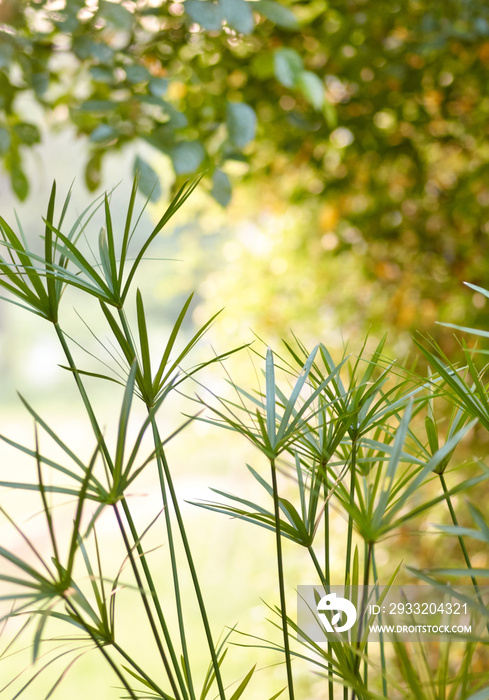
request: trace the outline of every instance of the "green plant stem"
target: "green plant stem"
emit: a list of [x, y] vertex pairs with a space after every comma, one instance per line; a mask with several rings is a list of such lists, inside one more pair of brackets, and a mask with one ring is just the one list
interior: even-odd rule
[[288, 685], [289, 700], [294, 700], [294, 692], [290, 650], [286, 606], [285, 588], [281, 537], [280, 520], [280, 512], [275, 460], [271, 458], [270, 463], [271, 471], [274, 506], [277, 563], [281, 612], [285, 659]]
[[327, 589], [328, 584], [323, 571], [318, 560], [313, 548], [311, 544], [308, 547], [308, 551], [319, 577], [322, 586]]
[[[364, 568], [362, 600], [360, 607], [360, 618], [358, 626], [358, 639], [356, 644], [357, 652], [360, 652], [361, 643], [361, 639], [363, 631], [363, 623], [367, 600], [367, 589], [369, 581], [373, 544], [370, 542], [365, 544]], [[358, 674], [361, 661], [359, 654], [355, 660], [355, 670]], [[356, 692], [352, 691], [352, 700], [355, 700]], [[365, 676], [365, 685], [367, 685], [367, 679]]]
[[[325, 505], [324, 514], [324, 545], [325, 549], [324, 560], [324, 570], [325, 584], [328, 588], [331, 582], [330, 579], [330, 530], [329, 507], [329, 490], [328, 490], [326, 470], [327, 466], [326, 462], [321, 463], [324, 481], [323, 487], [324, 491], [324, 501]], [[331, 660], [328, 664], [328, 696], [329, 700], [334, 700], [333, 666]], [[331, 646], [328, 641], [327, 646], [327, 651], [331, 653]]]
[[166, 526], [174, 589], [178, 621], [182, 650], [189, 690], [191, 698], [195, 699], [195, 693], [191, 673], [191, 669], [186, 638], [182, 604], [174, 539], [170, 513], [168, 505], [168, 500], [166, 490], [163, 460], [159, 449], [160, 439], [155, 417], [152, 415], [151, 422], [156, 452], [156, 460]]
[[148, 603], [147, 597], [144, 591], [143, 584], [133, 554], [132, 548], [128, 540], [120, 514], [116, 503], [113, 508], [115, 515], [124, 543], [133, 572], [151, 628], [161, 656], [164, 662], [165, 668], [174, 692], [178, 693], [171, 671], [169, 664], [156, 628], [156, 625]]
[[[165, 478], [172, 480], [167, 462], [161, 458], [161, 442], [155, 416], [150, 414], [150, 420], [152, 428], [160, 487], [162, 499], [170, 556], [180, 638], [182, 647], [182, 654], [186, 671], [185, 675], [191, 700], [195, 700], [195, 691], [194, 691], [183, 616], [183, 605], [182, 605], [173, 531], [165, 484]], [[135, 353], [132, 334], [123, 309], [118, 309], [119, 317], [127, 339]], [[177, 660], [172, 658], [182, 689], [186, 698], [188, 697], [187, 691]], [[154, 601], [158, 613], [164, 620], [157, 594]], [[151, 410], [151, 406], [146, 403], [148, 414]]]
[[76, 616], [77, 620], [83, 627], [111, 667], [114, 672], [117, 676], [130, 696], [131, 700], [138, 700], [138, 699], [134, 692], [128, 684], [124, 676], [106, 650], [104, 646], [92, 631], [89, 626], [84, 623], [77, 609], [76, 608], [67, 596], [63, 596], [66, 603], [67, 607], [71, 609]]
[[[225, 700], [226, 697], [219, 664], [216, 653], [209, 622], [198, 578], [186, 532], [167, 459], [164, 451], [161, 449], [157, 451], [157, 457], [159, 456], [172, 502], [187, 560], [198, 603], [201, 616], [210, 652], [220, 699]], [[161, 446], [161, 440], [155, 420], [153, 419], [153, 427], [156, 445]]]
[[[351, 559], [353, 540], [353, 516], [351, 511], [348, 516], [347, 545], [346, 551], [345, 574], [345, 591], [347, 594], [350, 583], [350, 577]], [[356, 437], [352, 441], [352, 446], [350, 470], [350, 493], [349, 500], [351, 508], [353, 508], [354, 504], [356, 480]]]
[[[383, 637], [383, 633], [381, 630], [380, 635], [380, 654], [382, 673], [382, 687], [384, 696], [387, 700], [388, 696], [388, 689], [386, 673], [387, 673], [386, 668], [385, 645]], [[372, 545], [372, 568], [374, 580], [376, 583], [378, 580], [377, 568], [376, 566], [374, 545]]]
[[[353, 541], [353, 516], [351, 511], [348, 516], [347, 545], [346, 551], [345, 574], [345, 595], [348, 595], [350, 583], [350, 579], [351, 557]], [[352, 446], [350, 470], [350, 505], [353, 509], [354, 502], [356, 479], [356, 437], [352, 439]], [[348, 688], [344, 686], [343, 693], [344, 700], [348, 700]], [[352, 700], [355, 697], [353, 692]]]
[[[128, 506], [126, 500], [122, 499], [121, 504], [133, 538], [141, 565], [147, 582], [156, 611], [165, 639], [176, 675], [184, 698], [188, 700], [185, 683], [178, 662], [173, 645], [171, 636], [160, 604], [158, 595], [143, 549]], [[156, 643], [175, 696], [175, 700], [180, 698], [179, 692], [165, 653], [157, 634], [156, 627], [152, 625]], [[152, 620], [151, 610], [145, 604], [145, 607], [149, 620]]]
[[[325, 563], [324, 572], [326, 584], [329, 586], [330, 584], [330, 535], [329, 512], [329, 503], [327, 503], [325, 509], [324, 515], [325, 541]], [[325, 486], [325, 501], [327, 498], [328, 492]]]
[[[458, 527], [459, 523], [450, 497], [448, 493], [448, 489], [443, 474], [439, 474], [440, 481], [442, 486], [449, 511], [454, 526]], [[464, 559], [469, 570], [472, 569], [471, 561], [462, 536], [458, 535], [457, 537], [463, 554]], [[481, 606], [485, 607], [477, 580], [472, 574], [470, 578], [479, 603]], [[487, 623], [487, 628], [489, 632], [489, 623]]]
[[[170, 634], [163, 615], [154, 584], [131, 513], [126, 501], [122, 497], [121, 502], [139, 557], [165, 638], [176, 674], [179, 678], [181, 687], [187, 700], [184, 683], [173, 647]], [[112, 462], [109, 451], [82, 381], [61, 328], [57, 322], [53, 324], [73, 375], [96, 437], [106, 461], [108, 469], [112, 471], [111, 466]], [[153, 619], [152, 613], [146, 598], [143, 587], [139, 590], [149, 622], [151, 626], [159, 652], [175, 696], [175, 700], [179, 700], [180, 695]], [[128, 556], [132, 549], [127, 542], [127, 550]]]
[[155, 692], [160, 694], [162, 698], [165, 697], [165, 693], [145, 672], [125, 651], [122, 647], [113, 640], [112, 643], [113, 648], [130, 664], [133, 668], [152, 688]]
[[132, 700], [138, 700], [137, 696], [128, 684], [122, 673], [118, 668], [107, 652], [104, 647], [96, 638], [96, 637], [89, 632], [90, 635], [97, 646], [99, 650], [112, 668], [115, 673], [118, 677]]

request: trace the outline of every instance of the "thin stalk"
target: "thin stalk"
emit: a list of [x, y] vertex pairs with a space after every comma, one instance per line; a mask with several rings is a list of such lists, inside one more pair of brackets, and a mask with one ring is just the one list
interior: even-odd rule
[[[185, 700], [188, 700], [184, 682], [172, 643], [171, 637], [161, 608], [156, 590], [136, 528], [134, 524], [130, 510], [125, 499], [121, 498], [121, 502], [136, 548], [155, 607], [162, 630], [167, 644], [174, 668], [184, 695]], [[53, 324], [73, 375], [98, 443], [100, 446], [109, 470], [113, 470], [111, 457], [104, 438], [83, 383], [62, 330], [58, 323]], [[145, 610], [151, 625], [160, 654], [176, 699], [179, 700], [180, 696], [157, 631], [156, 626], [152, 624], [153, 618], [150, 608], [145, 605]], [[144, 590], [140, 587], [140, 595], [144, 595]], [[128, 555], [131, 549], [129, 545]]]
[[[188, 652], [183, 615], [183, 608], [181, 596], [174, 540], [170, 513], [168, 506], [168, 500], [166, 491], [164, 471], [161, 457], [158, 450], [156, 454], [157, 467], [163, 506], [169, 549], [176, 605], [179, 629], [182, 648], [182, 653], [186, 669], [186, 675], [191, 698], [195, 700], [195, 693], [191, 673], [191, 666]], [[154, 415], [151, 420], [155, 446], [156, 449], [160, 439]]]
[[328, 584], [323, 571], [318, 560], [313, 548], [311, 544], [308, 547], [308, 551], [310, 555], [321, 582], [321, 584], [326, 590], [328, 585]]
[[[330, 584], [330, 532], [329, 509], [329, 493], [326, 476], [326, 463], [322, 462], [322, 466], [324, 473], [324, 501], [325, 505], [324, 514], [324, 544], [325, 548], [324, 563], [325, 569], [324, 573], [326, 585], [328, 588]], [[328, 664], [328, 696], [329, 700], [334, 700], [333, 666], [331, 660]], [[332, 650], [328, 641], [327, 646], [327, 651]]]
[[112, 461], [106, 443], [87, 394], [83, 383], [62, 330], [57, 321], [54, 326], [59, 339], [76, 383], [96, 437], [106, 460], [107, 465], [110, 471]]
[[[439, 474], [441, 484], [444, 492], [445, 497], [452, 521], [454, 526], [458, 527], [459, 523], [453, 506], [443, 474]], [[464, 559], [469, 570], [472, 569], [472, 564], [462, 536], [458, 535], [457, 537], [463, 554]], [[477, 580], [474, 576], [470, 576], [474, 590], [480, 605], [485, 607]], [[486, 626], [489, 632], [489, 622]]]
[[[365, 543], [364, 570], [362, 599], [360, 609], [360, 618], [358, 626], [358, 639], [356, 645], [357, 651], [360, 652], [361, 639], [363, 631], [363, 622], [365, 614], [367, 598], [367, 590], [370, 574], [373, 543]], [[357, 673], [359, 671], [361, 660], [359, 654], [355, 660], [355, 669]], [[355, 690], [352, 691], [352, 700], [355, 700], [356, 696]], [[367, 685], [366, 668], [365, 670], [365, 685]]]
[[324, 474], [324, 501], [325, 505], [324, 514], [324, 544], [325, 548], [324, 565], [325, 569], [324, 574], [326, 585], [330, 586], [330, 532], [329, 509], [329, 494], [326, 476], [326, 464], [322, 463]]
[[[136, 544], [136, 548], [139, 560], [141, 564], [156, 611], [157, 615], [169, 652], [173, 666], [176, 675], [184, 698], [188, 700], [188, 694], [186, 688], [185, 681], [182, 675], [171, 637], [161, 606], [156, 588], [135, 526], [132, 517], [130, 510], [125, 498], [120, 501], [131, 532], [131, 536]], [[168, 663], [165, 655], [162, 659], [168, 674], [169, 679], [175, 696], [175, 700], [179, 700], [180, 696], [173, 676], [168, 668]], [[156, 642], [159, 649], [162, 647]], [[149, 618], [150, 611], [147, 612]]]
[[[211, 631], [198, 577], [192, 555], [184, 524], [174, 486], [172, 477], [166, 457], [165, 453], [161, 448], [157, 453], [161, 459], [161, 463], [173, 506], [180, 534], [184, 548], [193, 584], [197, 599], [202, 620], [211, 656], [211, 658], [219, 693], [221, 700], [225, 700], [225, 692]], [[153, 428], [155, 436], [156, 445], [161, 445], [161, 440], [156, 422], [153, 418]]]
[[125, 651], [122, 647], [120, 647], [113, 639], [112, 644], [113, 648], [131, 665], [134, 669], [151, 687], [154, 691], [158, 693], [163, 697], [166, 696], [164, 692], [145, 672]]
[[[151, 423], [156, 454], [157, 467], [162, 497], [163, 507], [169, 547], [175, 596], [180, 637], [182, 646], [182, 654], [186, 670], [185, 674], [191, 699], [195, 700], [195, 693], [192, 679], [183, 615], [183, 606], [181, 601], [180, 586], [178, 576], [178, 568], [176, 560], [175, 546], [165, 483], [163, 463], [159, 448], [161, 442], [154, 414], [151, 418]], [[123, 309], [119, 309], [119, 317], [127, 339], [131, 339], [132, 335]], [[182, 690], [186, 698], [188, 697], [187, 690], [176, 658], [172, 657]], [[154, 602], [159, 618], [164, 619], [158, 597], [155, 590]], [[167, 464], [167, 471], [170, 476], [169, 468]], [[151, 407], [147, 405], [148, 413]]]
[[[183, 615], [183, 608], [178, 573], [178, 569], [170, 510], [169, 511], [165, 480], [166, 475], [159, 447], [161, 442], [156, 420], [153, 414], [150, 419], [153, 433], [153, 437], [156, 455], [157, 468], [162, 498], [163, 508], [168, 541], [176, 606], [179, 631], [182, 649], [182, 654], [186, 670], [185, 674], [191, 699], [195, 700], [195, 694], [191, 672], [191, 668], [185, 631], [185, 625]], [[128, 322], [123, 309], [119, 309], [119, 317], [127, 339], [130, 340], [132, 336]], [[150, 411], [150, 407], [147, 403], [148, 414]], [[168, 475], [167, 482], [170, 475], [168, 468]]]
[[294, 700], [294, 693], [290, 651], [287, 620], [285, 590], [282, 549], [280, 523], [280, 519], [279, 500], [276, 473], [275, 459], [271, 459], [270, 462], [272, 481], [274, 508], [276, 543], [277, 564], [280, 596], [280, 603], [282, 623], [285, 658], [289, 696], [289, 700]]
[[[367, 558], [366, 575], [363, 579], [363, 590], [362, 613], [362, 621], [365, 620], [367, 596], [367, 589], [369, 577], [369, 570], [372, 558], [372, 552], [373, 542], [365, 542], [364, 553], [364, 563]], [[365, 687], [368, 688], [368, 667], [367, 658], [363, 663], [363, 682], [365, 683]], [[367, 654], [368, 642], [365, 646], [365, 654]]]
[[93, 640], [104, 657], [112, 668], [115, 673], [129, 694], [131, 700], [138, 700], [138, 698], [132, 689], [128, 684], [125, 678], [120, 670], [115, 663], [111, 658], [103, 646], [91, 632], [87, 630]]
[[[317, 558], [312, 545], [308, 546], [308, 550], [317, 572], [322, 585], [324, 589], [328, 592], [329, 584], [329, 579], [326, 578]], [[334, 700], [334, 688], [332, 678], [333, 668], [330, 660], [328, 663], [328, 696], [329, 700]], [[331, 649], [329, 642], [327, 642], [327, 651], [329, 652]]]
[[85, 625], [76, 608], [67, 596], [63, 596], [67, 606], [74, 612], [78, 620], [104, 657], [111, 667], [114, 672], [117, 676], [130, 696], [131, 700], [138, 700], [138, 699], [134, 692], [128, 684], [124, 676], [116, 664], [111, 658], [104, 646], [97, 637], [87, 625]]
[[[345, 595], [348, 595], [350, 583], [349, 583], [351, 563], [351, 558], [353, 542], [353, 516], [351, 511], [348, 516], [347, 544], [345, 568]], [[352, 446], [350, 470], [350, 505], [353, 509], [355, 495], [356, 469], [356, 437], [352, 439]], [[348, 700], [348, 688], [344, 686], [343, 693], [344, 700]], [[353, 691], [352, 700], [354, 700], [355, 695]]]
[[[353, 540], [353, 516], [351, 511], [348, 516], [347, 544], [345, 568], [345, 586], [346, 592], [348, 592], [351, 563], [351, 559]], [[356, 437], [352, 441], [352, 446], [350, 470], [350, 499], [349, 497], [350, 507], [354, 505], [356, 478]]]
[[143, 584], [135, 561], [131, 546], [128, 540], [122, 520], [118, 509], [117, 504], [113, 504], [113, 508], [115, 515], [131, 565], [133, 572], [152, 631], [165, 667], [165, 670], [170, 680], [173, 692], [178, 694], [178, 690], [174, 681], [170, 667], [159, 636], [153, 616], [151, 612], [147, 598], [143, 588]]
[[[388, 690], [386, 670], [385, 643], [383, 637], [382, 627], [381, 629], [380, 634], [380, 654], [382, 674], [382, 686], [384, 698], [388, 699]], [[374, 581], [377, 582], [378, 578], [377, 569], [375, 559], [375, 555], [374, 546], [372, 543], [372, 565]]]

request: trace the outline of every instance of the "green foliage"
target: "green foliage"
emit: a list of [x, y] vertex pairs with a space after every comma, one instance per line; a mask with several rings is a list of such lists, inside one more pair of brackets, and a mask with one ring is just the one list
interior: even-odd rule
[[[269, 348], [265, 358], [265, 390], [253, 393], [233, 384], [237, 401], [218, 396], [218, 403], [205, 403], [215, 416], [198, 418], [238, 433], [251, 441], [271, 464], [271, 481], [267, 481], [255, 468], [247, 465], [252, 476], [264, 489], [272, 508], [220, 489], [211, 489], [225, 501], [200, 501], [194, 504], [277, 533], [277, 564], [279, 588], [285, 590], [283, 557], [280, 540], [284, 538], [307, 550], [325, 591], [335, 580], [331, 575], [332, 558], [337, 557], [337, 535], [330, 527], [329, 508], [338, 508], [348, 520], [344, 585], [358, 585], [360, 566], [355, 531], [364, 550], [363, 583], [379, 582], [375, 556], [385, 539], [439, 504], [447, 504], [453, 526], [439, 526], [440, 531], [458, 538], [465, 564], [465, 568], [437, 568], [428, 573], [409, 567], [420, 580], [448, 589], [435, 576], [471, 577], [477, 600], [469, 600], [477, 615], [487, 615], [477, 579], [489, 577], [489, 570], [473, 568], [465, 542], [469, 537], [486, 543], [489, 532], [481, 512], [473, 506], [468, 506], [479, 530], [459, 526], [452, 498], [486, 482], [489, 475], [488, 467], [479, 461], [480, 474], [458, 480], [449, 490], [443, 475], [460, 442], [480, 418], [467, 396], [476, 390], [452, 381], [455, 369], [439, 371], [440, 365], [430, 353], [430, 362], [437, 373], [424, 378], [387, 362], [382, 353], [385, 337], [371, 357], [345, 358], [336, 364], [323, 344], [309, 354], [299, 340], [296, 349], [286, 342], [287, 356], [279, 359], [283, 381], [296, 383], [290, 395], [277, 386], [275, 361]], [[299, 641], [307, 647], [307, 653], [289, 646], [289, 631], [300, 631], [286, 613], [285, 596], [280, 596], [285, 659], [312, 657], [329, 682], [329, 698], [334, 698], [333, 682], [341, 683], [345, 698], [392, 697], [388, 688], [395, 688], [400, 697], [445, 698], [448, 685], [467, 699], [488, 681], [487, 672], [470, 674], [476, 648], [472, 639], [467, 642], [460, 662], [453, 676], [454, 659], [449, 645], [438, 669], [436, 692], [424, 681], [435, 672], [420, 644], [421, 665], [413, 660], [407, 644], [393, 641], [400, 677], [386, 660], [381, 640], [379, 678], [378, 655], [366, 646], [367, 635], [356, 646], [344, 638], [324, 648], [300, 632]], [[452, 415], [444, 444], [440, 445], [434, 399], [460, 405]], [[294, 502], [279, 495], [275, 463], [280, 455], [280, 469], [295, 480]], [[293, 678], [290, 664], [288, 668], [289, 698], [293, 698]], [[432, 491], [437, 474], [440, 483], [435, 496]], [[421, 437], [423, 422], [427, 429], [427, 442]], [[398, 572], [391, 570], [390, 586]]]
[[[23, 237], [1, 218], [2, 248], [0, 285], [8, 296], [3, 299], [50, 322], [62, 349], [91, 430], [93, 444], [90, 458], [83, 461], [26, 399], [20, 397], [35, 428], [33, 447], [2, 434], [1, 439], [35, 461], [38, 481], [0, 481], [2, 488], [39, 494], [50, 553], [36, 545], [1, 505], [0, 513], [26, 544], [27, 554], [0, 546], [0, 557], [9, 568], [1, 568], [0, 581], [13, 608], [0, 621], [26, 616], [18, 638], [31, 631], [33, 665], [19, 682], [15, 697], [21, 697], [51, 663], [69, 653], [68, 669], [76, 660], [80, 645], [97, 651], [112, 669], [124, 697], [172, 700], [239, 699], [252, 687], [257, 666], [246, 669], [237, 684], [227, 685], [224, 664], [229, 634], [216, 644], [165, 446], [196, 418], [244, 437], [256, 447], [258, 465], [247, 469], [266, 497], [267, 506], [221, 489], [213, 489], [225, 502], [198, 502], [199, 506], [250, 523], [275, 534], [278, 606], [270, 607], [282, 641], [270, 641], [242, 633], [255, 646], [274, 650], [285, 663], [286, 687], [273, 694], [295, 700], [296, 666], [306, 661], [324, 681], [321, 694], [333, 700], [335, 683], [346, 700], [405, 698], [469, 700], [485, 697], [489, 674], [476, 663], [489, 639], [463, 638], [458, 656], [449, 643], [434, 661], [418, 646], [420, 660], [414, 660], [410, 644], [393, 639], [395, 658], [385, 654], [385, 638], [374, 651], [367, 643], [367, 632], [355, 643], [341, 636], [321, 646], [300, 631], [287, 612], [287, 595], [297, 584], [287, 579], [285, 539], [311, 562], [318, 583], [327, 588], [334, 583], [333, 560], [339, 536], [345, 538], [340, 553], [345, 587], [395, 580], [402, 566], [397, 556], [379, 571], [379, 555], [388, 539], [418, 521], [421, 515], [447, 512], [452, 524], [439, 524], [438, 531], [456, 541], [465, 564], [410, 569], [419, 580], [447, 592], [447, 577], [469, 577], [476, 597], [467, 601], [489, 629], [489, 620], [478, 580], [489, 577], [489, 570], [472, 562], [469, 541], [489, 546], [489, 531], [483, 511], [472, 503], [467, 510], [475, 528], [459, 523], [457, 497], [486, 484], [489, 468], [480, 460], [461, 465], [459, 457], [465, 435], [476, 425], [489, 431], [488, 390], [476, 352], [463, 346], [465, 366], [460, 368], [434, 347], [419, 344], [430, 366], [427, 377], [385, 358], [385, 337], [369, 355], [364, 344], [357, 356], [344, 354], [337, 362], [324, 342], [309, 352], [300, 340], [286, 344], [283, 358], [268, 348], [262, 358], [264, 387], [254, 392], [230, 382], [234, 397], [195, 398], [200, 410], [165, 438], [161, 434], [160, 408], [171, 403], [177, 387], [208, 365], [222, 361], [234, 350], [183, 370], [193, 350], [213, 322], [215, 315], [184, 340], [181, 332], [193, 298], [191, 294], [182, 307], [157, 358], [151, 351], [151, 332], [141, 291], [137, 290], [134, 312], [127, 305], [140, 266], [151, 243], [191, 194], [197, 183], [181, 188], [153, 230], [136, 240], [133, 219], [138, 179], [136, 175], [119, 236], [114, 228], [109, 194], [81, 213], [72, 228], [63, 233], [70, 194], [56, 217], [56, 190], [53, 186], [44, 221], [42, 254], [32, 253]], [[64, 300], [72, 287], [102, 308], [110, 343], [99, 342], [109, 355], [109, 374], [81, 370], [71, 351], [73, 340], [64, 332]], [[144, 530], [136, 524], [127, 489], [147, 469], [156, 473], [161, 503]], [[115, 440], [108, 440], [102, 427], [108, 418], [92, 403], [85, 377], [121, 385]], [[104, 541], [96, 534], [103, 511], [113, 516], [125, 552], [116, 576], [104, 573]], [[124, 587], [139, 598], [141, 631], [120, 637], [116, 604]], [[165, 594], [155, 583], [154, 570], [161, 562], [148, 557], [146, 534], [154, 528], [168, 549], [169, 565], [165, 572]], [[62, 538], [55, 518], [53, 497], [74, 497], [73, 523]], [[140, 655], [138, 635], [149, 634], [160, 663], [157, 675]], [[206, 642], [195, 649], [187, 625], [190, 615], [199, 619]], [[53, 460], [39, 446], [42, 434], [54, 441], [60, 456]], [[332, 530], [332, 514], [339, 510], [347, 524], [343, 536]], [[182, 571], [188, 572], [195, 596], [189, 602], [182, 594]], [[102, 208], [106, 227], [93, 233], [92, 218], [97, 206]], [[207, 672], [199, 675], [193, 654], [207, 655]], [[96, 260], [91, 263], [78, 244], [83, 233]], [[62, 639], [69, 649], [46, 651], [49, 641]], [[145, 405], [145, 419], [134, 415], [135, 398]], [[54, 621], [68, 630], [62, 637], [53, 636]], [[127, 16], [109, 11], [111, 22], [127, 22]], [[46, 697], [50, 697], [65, 678], [63, 672]], [[129, 245], [139, 240], [133, 258], [128, 256]], [[447, 406], [452, 411], [447, 426], [443, 426]], [[253, 557], [255, 541], [242, 556]], [[281, 471], [290, 476], [287, 494]], [[50, 660], [38, 665], [45, 652]]]
[[[183, 2], [93, 3], [71, 0], [53, 10], [48, 3], [31, 0], [21, 3], [3, 2], [0, 20], [0, 153], [18, 198], [25, 199], [30, 191], [24, 168], [24, 152], [39, 142], [39, 131], [19, 98], [37, 102], [56, 124], [73, 124], [78, 134], [88, 136], [89, 152], [85, 172], [88, 187], [99, 187], [104, 156], [141, 138], [170, 159], [177, 179], [200, 170], [207, 170], [209, 192], [225, 207], [229, 202], [234, 162], [241, 162], [256, 206], [277, 208], [300, 204], [308, 219], [295, 228], [295, 259], [305, 257], [319, 291], [333, 259], [350, 266], [352, 256], [374, 292], [392, 301], [388, 306], [389, 322], [400, 330], [412, 328], [419, 319], [425, 329], [435, 321], [437, 307], [453, 305], [453, 290], [464, 278], [482, 286], [487, 275], [489, 192], [487, 188], [488, 157], [485, 132], [489, 106], [484, 97], [489, 59], [489, 9], [485, 3], [460, 0], [435, 5], [424, 0], [394, 3], [383, 0], [375, 4], [291, 0], [284, 4], [268, 0], [187, 0]], [[481, 315], [482, 299], [474, 297], [474, 307], [455, 305], [460, 317]], [[148, 193], [153, 176], [145, 167], [141, 185]], [[310, 301], [313, 307], [324, 302], [320, 290]]]

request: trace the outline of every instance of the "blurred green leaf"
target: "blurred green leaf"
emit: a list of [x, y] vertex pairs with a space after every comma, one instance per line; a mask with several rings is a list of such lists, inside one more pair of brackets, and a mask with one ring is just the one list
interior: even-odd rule
[[188, 174], [194, 173], [198, 169], [205, 157], [205, 151], [202, 145], [199, 141], [190, 141], [186, 142], [183, 142], [174, 147], [170, 152], [171, 157], [175, 171], [177, 175]]
[[315, 73], [308, 71], [304, 71], [298, 76], [297, 85], [300, 90], [309, 103], [318, 111], [322, 109], [325, 103], [325, 87], [322, 81]]
[[249, 34], [253, 31], [254, 23], [252, 11], [251, 7], [251, 3], [246, 0], [219, 0], [219, 8], [221, 15], [226, 21], [229, 26], [238, 32], [244, 34]]
[[118, 136], [117, 132], [114, 128], [107, 124], [100, 124], [91, 132], [90, 137], [90, 141], [97, 144], [102, 143], [106, 143], [111, 141]]
[[73, 43], [73, 51], [77, 57], [83, 60], [95, 58], [102, 63], [109, 63], [112, 59], [114, 55], [114, 51], [106, 44], [102, 42], [93, 40], [85, 36], [74, 36]]
[[144, 196], [149, 198], [153, 201], [157, 201], [161, 196], [161, 187], [157, 173], [154, 170], [148, 163], [139, 156], [137, 156], [134, 162], [133, 168], [133, 172], [135, 175], [139, 172], [139, 187]]
[[118, 107], [118, 103], [114, 101], [110, 100], [87, 100], [80, 105], [79, 109], [84, 112], [111, 112]]
[[21, 142], [27, 145], [33, 145], [39, 143], [41, 139], [39, 130], [37, 126], [33, 124], [25, 122], [14, 125], [14, 132], [18, 138]]
[[15, 166], [10, 170], [11, 183], [13, 190], [17, 196], [23, 202], [27, 197], [29, 193], [29, 183], [27, 178], [23, 170], [19, 166]]
[[251, 141], [255, 138], [256, 132], [256, 115], [253, 109], [248, 104], [233, 102], [228, 102], [226, 110], [226, 123], [230, 139], [238, 148], [243, 148]]
[[151, 94], [157, 97], [163, 97], [167, 91], [168, 87], [168, 80], [161, 78], [152, 78], [149, 82], [149, 87]]
[[303, 60], [299, 54], [294, 49], [286, 48], [282, 48], [275, 51], [274, 56], [274, 69], [277, 80], [285, 87], [291, 88], [296, 86], [304, 70]]
[[0, 127], [0, 155], [2, 155], [8, 151], [10, 147], [11, 142], [10, 133], [6, 128]]
[[113, 71], [109, 68], [101, 66], [92, 66], [90, 69], [90, 73], [92, 77], [95, 81], [109, 84], [113, 82], [114, 78]]
[[0, 33], [0, 68], [8, 67], [14, 57], [14, 48], [12, 44], [7, 39], [7, 35]]
[[88, 161], [85, 167], [85, 182], [89, 191], [93, 191], [97, 189], [101, 182], [101, 171], [102, 151], [97, 151]]
[[253, 8], [257, 11], [262, 14], [278, 26], [290, 30], [297, 30], [299, 27], [298, 21], [292, 11], [277, 2], [270, 0], [255, 0]]
[[221, 28], [221, 17], [218, 5], [210, 0], [186, 0], [184, 4], [185, 11], [193, 21], [197, 23], [202, 27], [210, 31], [219, 31]]
[[222, 171], [218, 169], [214, 171], [212, 179], [213, 184], [211, 193], [215, 200], [224, 207], [228, 205], [232, 197], [232, 187], [228, 175]]
[[48, 72], [35, 72], [32, 76], [32, 84], [34, 91], [38, 97], [42, 99], [48, 89], [50, 80], [50, 76]]
[[151, 74], [145, 66], [138, 64], [133, 64], [126, 67], [125, 70], [127, 80], [131, 83], [136, 84], [147, 81], [151, 78]]
[[100, 0], [98, 14], [106, 20], [110, 24], [117, 29], [129, 31], [133, 25], [134, 17], [133, 13], [128, 10], [122, 5], [117, 2], [110, 2], [107, 0]]

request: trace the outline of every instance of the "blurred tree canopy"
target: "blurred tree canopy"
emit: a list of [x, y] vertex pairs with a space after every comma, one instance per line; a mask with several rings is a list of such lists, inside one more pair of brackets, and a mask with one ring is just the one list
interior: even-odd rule
[[[489, 93], [489, 4], [481, 0], [447, 0], [441, 4], [422, 0], [341, 0], [188, 0], [184, 2], [159, 0], [0, 0], [0, 153], [18, 197], [26, 198], [29, 185], [22, 166], [22, 152], [40, 141], [39, 127], [29, 119], [23, 94], [42, 106], [52, 126], [71, 123], [91, 144], [85, 172], [88, 186], [97, 188], [104, 154], [141, 138], [171, 159], [177, 184], [185, 177], [207, 169], [207, 188], [220, 204], [228, 206], [237, 174], [249, 183], [246, 206], [274, 209], [296, 221], [293, 243], [286, 254], [308, 262], [309, 304], [316, 309], [333, 259], [337, 261], [336, 282], [347, 286], [350, 260], [361, 259], [362, 271], [386, 297], [387, 320], [402, 328], [429, 326], [463, 279], [485, 286], [489, 270]], [[450, 305], [451, 320], [474, 322], [474, 316], [484, 314], [484, 297], [466, 293], [462, 303]], [[140, 172], [142, 189], [150, 195], [157, 176], [143, 157], [137, 157], [133, 167]], [[357, 303], [370, 304], [367, 294]], [[157, 184], [152, 198], [160, 196]]]

